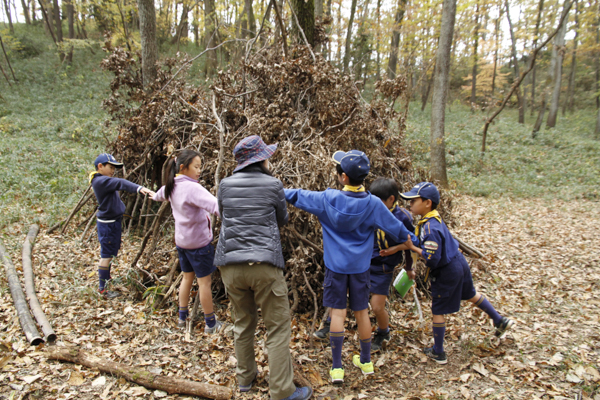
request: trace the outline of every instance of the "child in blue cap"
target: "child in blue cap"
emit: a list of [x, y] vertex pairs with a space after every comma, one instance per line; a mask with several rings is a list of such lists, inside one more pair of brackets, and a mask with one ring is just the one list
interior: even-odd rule
[[469, 266], [464, 256], [459, 251], [458, 243], [452, 236], [436, 209], [440, 200], [439, 190], [432, 183], [422, 182], [415, 186], [408, 192], [399, 195], [403, 198], [410, 201], [410, 210], [412, 214], [422, 216], [416, 227], [415, 233], [419, 240], [419, 247], [407, 241], [408, 248], [421, 256], [424, 260], [427, 267], [427, 276], [431, 281], [434, 347], [424, 348], [424, 353], [438, 364], [447, 364], [447, 357], [443, 347], [445, 331], [445, 314], [459, 312], [461, 300], [467, 300], [485, 312], [492, 318], [496, 330], [495, 335], [502, 338], [515, 322], [509, 318], [501, 316], [484, 296], [475, 290]]
[[111, 154], [103, 153], [98, 156], [94, 163], [96, 170], [90, 173], [89, 179], [98, 202], [98, 209], [96, 213], [98, 238], [101, 246], [100, 257], [101, 257], [98, 269], [99, 283], [99, 293], [107, 298], [113, 298], [119, 296], [118, 292], [105, 290], [106, 283], [111, 277], [110, 271], [112, 258], [116, 257], [121, 244], [121, 225], [122, 217], [125, 211], [125, 204], [121, 201], [118, 190], [124, 190], [133, 193], [137, 192], [147, 195], [154, 195], [153, 191], [124, 179], [113, 177], [116, 168], [123, 168], [123, 163], [118, 162]]
[[370, 170], [369, 158], [362, 151], [352, 150], [348, 152], [338, 151], [333, 155], [339, 183], [344, 187], [340, 190], [329, 189], [319, 192], [296, 189], [285, 189], [286, 200], [291, 204], [317, 216], [322, 226], [325, 270], [323, 301], [323, 306], [331, 308], [330, 340], [333, 363], [330, 373], [332, 383], [341, 383], [344, 379], [344, 371], [342, 361], [342, 349], [344, 338], [344, 324], [346, 313], [347, 297], [354, 313], [358, 327], [361, 348], [360, 355], [353, 355], [353, 364], [361, 369], [363, 374], [371, 374], [375, 371], [370, 357], [371, 347], [371, 327], [368, 312], [370, 278], [369, 271], [375, 229], [381, 229], [398, 241], [409, 238], [417, 243], [416, 237], [401, 223], [393, 216], [381, 200], [365, 191], [363, 182]]

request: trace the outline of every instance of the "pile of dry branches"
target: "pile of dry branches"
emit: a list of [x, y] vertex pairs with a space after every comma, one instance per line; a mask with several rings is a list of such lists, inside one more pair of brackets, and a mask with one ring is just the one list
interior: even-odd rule
[[[204, 170], [200, 179], [200, 183], [215, 194], [219, 180], [231, 174], [236, 165], [232, 151], [237, 142], [248, 135], [259, 135], [268, 143], [279, 143], [278, 150], [270, 161], [274, 175], [283, 181], [285, 187], [321, 190], [337, 186], [331, 156], [335, 150], [359, 149], [368, 154], [372, 166], [368, 181], [380, 176], [394, 178], [405, 191], [416, 181], [410, 158], [402, 145], [405, 116], [394, 111], [394, 104], [406, 94], [406, 82], [403, 77], [377, 82], [371, 101], [366, 101], [353, 77], [342, 73], [319, 55], [314, 55], [307, 46], [290, 46], [287, 59], [276, 45], [250, 51], [238, 62], [241, 67], [219, 72], [209, 88], [191, 85], [186, 82], [187, 59], [168, 59], [161, 63], [158, 79], [150, 90], [143, 91], [140, 64], [129, 52], [119, 48], [113, 49], [102, 66], [116, 75], [111, 85], [112, 94], [103, 104], [111, 115], [119, 133], [110, 150], [129, 167], [123, 172], [127, 179], [156, 189], [162, 185], [165, 162], [171, 154], [188, 147], [202, 153]], [[317, 218], [290, 206], [290, 223], [281, 231], [293, 310], [301, 312], [314, 309], [321, 296], [323, 272], [321, 229]], [[172, 248], [172, 225], [166, 205], [156, 212], [158, 206], [133, 195], [126, 195], [127, 213], [132, 216], [129, 226], [143, 228], [144, 241], [134, 262], [135, 266], [146, 272], [145, 286], [154, 286], [159, 277], [168, 273], [163, 266], [169, 263], [153, 254], [157, 248]], [[451, 204], [445, 199], [440, 210], [447, 215]], [[171, 272], [167, 282], [174, 280]]]

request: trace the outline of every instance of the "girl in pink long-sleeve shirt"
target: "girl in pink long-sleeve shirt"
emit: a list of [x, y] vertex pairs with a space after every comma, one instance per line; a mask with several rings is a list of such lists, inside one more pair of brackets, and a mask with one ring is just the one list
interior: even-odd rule
[[211, 243], [213, 237], [210, 222], [210, 214], [219, 216], [217, 201], [215, 197], [198, 182], [201, 172], [201, 159], [200, 154], [192, 150], [183, 150], [177, 157], [170, 160], [167, 165], [167, 181], [165, 186], [161, 187], [152, 199], [156, 201], [170, 201], [175, 221], [175, 240], [181, 269], [184, 274], [179, 291], [179, 314], [178, 327], [185, 327], [188, 311], [189, 297], [195, 274], [197, 279], [200, 293], [200, 300], [205, 316], [205, 332], [211, 334], [219, 332], [224, 324], [217, 320], [214, 313], [211, 289], [211, 274], [217, 268], [213, 266], [214, 249]]

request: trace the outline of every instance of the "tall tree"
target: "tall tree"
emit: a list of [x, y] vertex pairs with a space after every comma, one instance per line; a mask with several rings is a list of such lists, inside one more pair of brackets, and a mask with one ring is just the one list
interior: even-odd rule
[[596, 82], [595, 86], [596, 92], [596, 98], [597, 118], [595, 132], [596, 139], [600, 139], [600, 0], [596, 0], [596, 7], [597, 8], [596, 15], [596, 41], [595, 64], [595, 78]]
[[[216, 19], [215, 0], [204, 0], [204, 14], [205, 36], [205, 44], [206, 48], [213, 48], [217, 42], [216, 38], [217, 28]], [[215, 72], [217, 65], [217, 55], [215, 51], [209, 51], [206, 58], [205, 71], [206, 75], [211, 75]]]
[[[510, 9], [509, 5], [508, 0], [505, 0], [505, 11], [507, 16], [507, 20], [509, 25], [509, 29], [511, 40], [511, 50], [513, 66], [515, 80], [519, 79], [520, 75], [520, 71], [519, 64], [517, 56], [516, 43], [513, 26], [510, 15]], [[525, 122], [525, 107], [524, 100], [522, 95], [520, 86], [516, 88], [515, 92], [517, 96], [518, 105], [519, 113], [519, 118], [518, 122], [522, 124]]]
[[5, 0], [3, 1], [5, 10], [5, 14], [8, 20], [10, 32], [13, 33], [14, 33], [14, 28], [12, 20], [10, 6], [8, 2], [8, 0]]
[[571, 7], [566, 7], [568, 0], [566, 0], [562, 13], [565, 20], [558, 33], [555, 38], [552, 54], [551, 68], [550, 72], [553, 80], [553, 88], [546, 126], [549, 128], [555, 127], [558, 112], [562, 79], [562, 67], [564, 54], [565, 38], [567, 23], [566, 17]]
[[[314, 0], [292, 0], [291, 2], [300, 26], [304, 32], [306, 39], [313, 48], [315, 44], [314, 38], [315, 39], [314, 33], [315, 27]], [[292, 18], [293, 22], [293, 31], [298, 43], [304, 43], [304, 40], [295, 22], [295, 18]]]
[[456, 13], [456, 0], [443, 0], [442, 18], [439, 41], [436, 58], [436, 63], [434, 81], [434, 95], [432, 101], [431, 124], [431, 175], [433, 179], [438, 181], [443, 187], [447, 187], [448, 183], [445, 154], [445, 110], [448, 91], [448, 87], [450, 63], [450, 54], [453, 41], [453, 37]]
[[398, 53], [400, 38], [400, 30], [403, 18], [405, 13], [406, 5], [408, 0], [399, 0], [398, 7], [395, 14], [394, 25], [392, 31], [390, 54], [388, 62], [387, 74], [389, 79], [394, 79], [396, 75], [397, 66], [398, 60]]
[[569, 74], [569, 78], [567, 92], [567, 97], [563, 105], [563, 115], [565, 114], [567, 109], [571, 112], [573, 111], [574, 92], [577, 58], [577, 52], [579, 32], [579, 4], [577, 0], [575, 0], [575, 36], [573, 40], [573, 48], [570, 73]]
[[[539, 31], [541, 20], [542, 12], [544, 4], [544, 0], [539, 0], [538, 7], [535, 29], [533, 40], [532, 48], [535, 49], [537, 45], [537, 42], [539, 38]], [[535, 97], [536, 75], [536, 65], [535, 63], [532, 71], [531, 84], [531, 115], [533, 115], [535, 104]]]
[[23, 14], [25, 18], [26, 24], [29, 25], [31, 24], [30, 14], [29, 12], [29, 8], [26, 0], [21, 0], [22, 7], [23, 11]]
[[481, 28], [480, 5], [478, 0], [476, 4], [475, 19], [475, 25], [473, 35], [473, 55], [472, 78], [472, 82], [470, 103], [471, 111], [475, 111], [476, 99], [477, 73], [478, 54], [479, 32]]
[[351, 53], [350, 55], [351, 41], [353, 24], [357, 5], [357, 0], [352, 0], [351, 5], [350, 15], [349, 19], [345, 43], [345, 49], [343, 63], [343, 68], [344, 72], [348, 72], [349, 65], [350, 59]]
[[140, 33], [142, 52], [142, 76], [144, 89], [148, 91], [156, 78], [157, 74], [157, 69], [156, 64], [158, 57], [158, 50], [156, 36], [156, 13], [154, 4], [154, 0], [138, 0], [138, 10], [140, 25]]
[[493, 102], [496, 83], [497, 72], [498, 54], [499, 49], [500, 45], [499, 34], [499, 30], [500, 20], [502, 16], [503, 11], [501, 6], [499, 6], [499, 11], [498, 17], [495, 21], [494, 36], [495, 37], [494, 44], [494, 52], [493, 71], [491, 87], [491, 101]]
[[[69, 39], [75, 39], [74, 22], [74, 11], [73, 0], [65, 0], [67, 12], [68, 26], [68, 35]], [[73, 47], [71, 46], [67, 56], [67, 61], [70, 65], [72, 63], [73, 53]]]

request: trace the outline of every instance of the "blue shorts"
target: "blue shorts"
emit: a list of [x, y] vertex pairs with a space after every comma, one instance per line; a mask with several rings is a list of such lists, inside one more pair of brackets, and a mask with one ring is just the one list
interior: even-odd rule
[[454, 313], [460, 310], [461, 300], [468, 300], [475, 296], [476, 292], [468, 263], [462, 254], [460, 254], [446, 266], [442, 268], [436, 276], [431, 278], [432, 312], [435, 315], [441, 315]]
[[370, 293], [375, 294], [389, 296], [390, 286], [393, 280], [393, 276], [394, 268], [384, 264], [380, 265], [370, 265]]
[[113, 222], [109, 223], [105, 223], [97, 221], [97, 228], [98, 238], [101, 246], [101, 250], [100, 252], [101, 258], [111, 258], [116, 257], [121, 245], [121, 217]]
[[210, 275], [217, 268], [213, 265], [214, 255], [214, 250], [213, 245], [210, 243], [203, 247], [195, 249], [185, 249], [177, 247], [178, 254], [180, 263], [180, 267], [183, 272], [195, 272], [196, 278], [201, 278]]
[[354, 311], [360, 311], [368, 308], [369, 298], [370, 277], [369, 270], [362, 273], [354, 274], [347, 274], [337, 273], [326, 268], [324, 281], [323, 306], [338, 309], [347, 309], [347, 299], [349, 297], [350, 309]]

